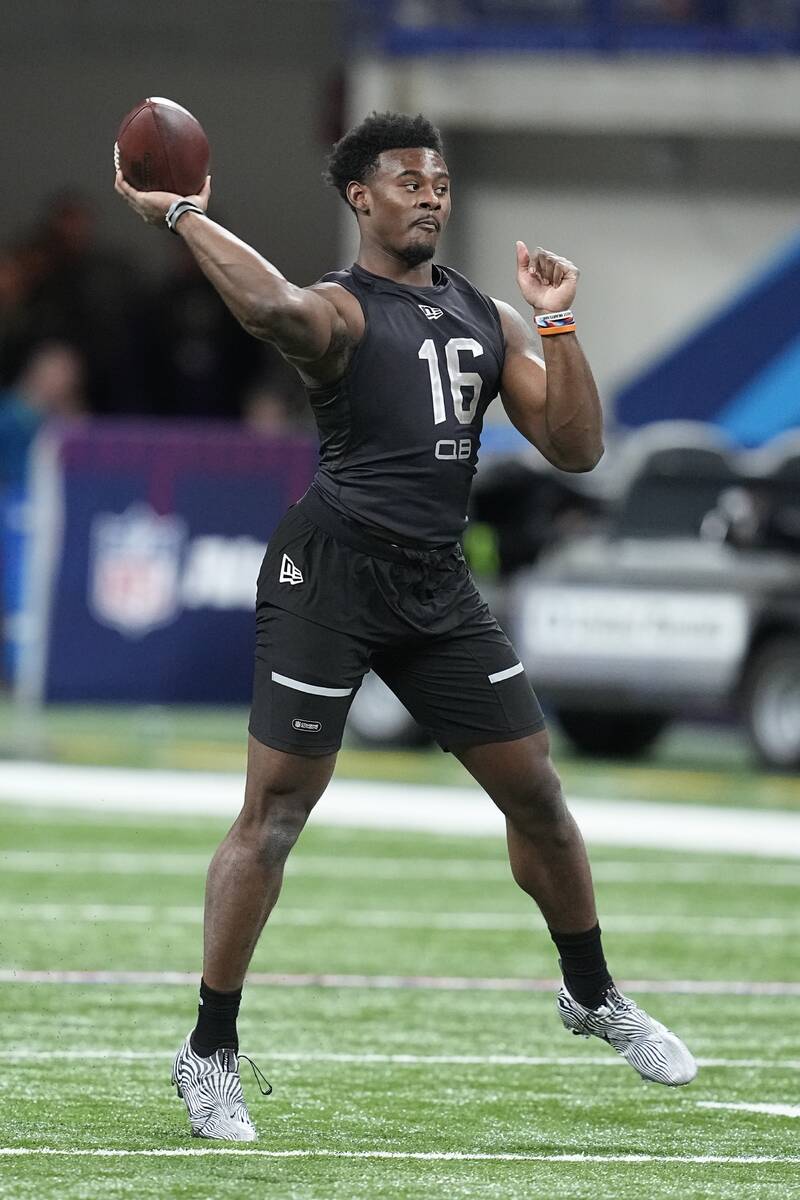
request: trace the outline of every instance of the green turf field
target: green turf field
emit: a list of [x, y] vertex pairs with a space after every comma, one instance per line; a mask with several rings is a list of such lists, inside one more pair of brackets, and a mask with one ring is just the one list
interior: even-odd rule
[[[707, 1197], [714, 1200], [800, 1197], [800, 1117], [707, 1105], [779, 1105], [800, 1114], [800, 994], [731, 994], [734, 983], [798, 982], [798, 863], [598, 847], [593, 856], [609, 957], [619, 978], [644, 981], [641, 1002], [684, 1036], [703, 1063], [696, 1083], [676, 1091], [645, 1084], [606, 1046], [568, 1036], [555, 1017], [552, 992], [513, 989], [555, 976], [555, 960], [540, 920], [509, 879], [500, 840], [319, 828], [307, 829], [294, 856], [279, 910], [259, 946], [253, 970], [264, 975], [339, 974], [339, 987], [257, 983], [247, 988], [241, 1024], [242, 1049], [253, 1056], [276, 1089], [261, 1100], [244, 1063], [245, 1091], [262, 1138], [252, 1147], [213, 1148], [190, 1138], [182, 1106], [168, 1085], [170, 1057], [193, 1020], [194, 984], [1, 983], [0, 1150], [48, 1148], [63, 1154], [0, 1155], [0, 1196], [17, 1198], [158, 1197], [325, 1200], [474, 1197], [609, 1200]], [[0, 968], [55, 971], [196, 972], [204, 866], [226, 823], [220, 820], [77, 813], [10, 806], [0, 809]], [[663, 991], [675, 980], [728, 983], [722, 995]]]

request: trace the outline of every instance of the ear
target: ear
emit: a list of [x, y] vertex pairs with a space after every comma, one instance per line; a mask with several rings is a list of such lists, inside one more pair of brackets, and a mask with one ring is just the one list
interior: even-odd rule
[[346, 193], [348, 201], [355, 211], [357, 215], [369, 215], [370, 211], [370, 203], [369, 190], [363, 183], [356, 181], [351, 181], [347, 186]]

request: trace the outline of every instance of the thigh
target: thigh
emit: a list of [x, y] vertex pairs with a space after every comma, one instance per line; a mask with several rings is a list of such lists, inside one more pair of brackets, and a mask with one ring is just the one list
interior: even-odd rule
[[501, 743], [454, 747], [454, 753], [500, 809], [519, 829], [524, 830], [561, 819], [566, 812], [559, 779], [549, 755], [549, 739], [545, 729], [520, 739]]
[[475, 628], [461, 628], [411, 648], [375, 655], [372, 666], [420, 724], [447, 750], [519, 739], [545, 728], [541, 709], [516, 651], [497, 622], [483, 622]]
[[363, 641], [351, 635], [332, 630], [270, 604], [259, 604], [257, 620], [257, 640], [250, 733], [262, 745], [291, 754], [317, 757], [336, 753], [340, 746], [346, 718], [354, 696], [368, 667], [368, 651]]

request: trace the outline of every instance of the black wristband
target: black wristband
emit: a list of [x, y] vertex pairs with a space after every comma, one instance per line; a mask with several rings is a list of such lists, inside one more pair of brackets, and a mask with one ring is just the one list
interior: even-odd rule
[[176, 235], [177, 233], [176, 225], [181, 216], [188, 212], [194, 212], [205, 216], [204, 210], [192, 201], [182, 198], [173, 202], [169, 208], [165, 216], [165, 221], [169, 230]]

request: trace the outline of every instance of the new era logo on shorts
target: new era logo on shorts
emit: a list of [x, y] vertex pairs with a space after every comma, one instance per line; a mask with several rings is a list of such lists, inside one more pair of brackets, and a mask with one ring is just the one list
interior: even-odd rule
[[423, 304], [419, 304], [420, 309], [429, 320], [435, 320], [443, 316], [443, 310], [439, 308], [430, 306]]
[[279, 582], [294, 585], [300, 584], [304, 582], [304, 578], [302, 572], [294, 563], [288, 555], [284, 553], [281, 562], [279, 577]]

